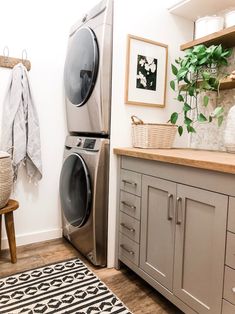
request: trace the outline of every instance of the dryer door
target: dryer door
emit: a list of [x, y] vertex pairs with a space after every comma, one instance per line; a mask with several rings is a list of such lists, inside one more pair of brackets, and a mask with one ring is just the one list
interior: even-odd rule
[[63, 164], [60, 179], [60, 196], [63, 213], [69, 224], [70, 224], [76, 227], [82, 227], [86, 221], [89, 216], [91, 205], [91, 188], [90, 179], [87, 167], [83, 159], [79, 154], [73, 153], [66, 158]]
[[88, 27], [84, 27], [77, 30], [72, 36], [70, 40], [66, 59], [65, 63], [64, 76], [64, 82], [66, 95], [70, 102], [78, 107], [83, 105], [89, 98], [93, 90], [96, 81], [98, 69], [99, 60], [98, 53], [98, 47], [96, 38], [94, 32]]

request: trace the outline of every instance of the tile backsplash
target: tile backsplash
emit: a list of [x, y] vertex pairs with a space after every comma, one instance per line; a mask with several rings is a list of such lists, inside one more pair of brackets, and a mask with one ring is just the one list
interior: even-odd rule
[[[195, 123], [196, 133], [191, 134], [190, 139], [190, 147], [193, 148], [201, 149], [214, 150], [225, 151], [224, 140], [223, 138], [227, 120], [227, 115], [229, 110], [235, 103], [235, 88], [233, 89], [220, 91], [218, 106], [220, 105], [224, 107], [224, 120], [221, 126], [219, 128], [216, 121], [209, 123]], [[206, 113], [214, 111], [215, 106], [215, 100], [216, 92], [212, 92], [210, 95], [212, 99], [209, 103], [207, 108], [201, 106], [202, 110], [200, 111]], [[233, 53], [229, 60], [229, 66], [225, 68], [226, 73], [231, 73], [235, 68], [235, 48], [233, 48]], [[200, 105], [203, 95], [201, 95], [201, 99], [199, 101], [199, 105]]]

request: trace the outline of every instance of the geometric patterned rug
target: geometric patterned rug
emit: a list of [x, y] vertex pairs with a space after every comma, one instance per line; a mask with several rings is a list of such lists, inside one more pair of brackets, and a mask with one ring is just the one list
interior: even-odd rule
[[58, 263], [24, 272], [11, 276], [0, 279], [0, 314], [17, 314], [21, 313], [28, 314], [38, 313], [47, 314], [61, 313], [66, 314], [109, 314], [111, 313], [132, 314], [119, 299], [108, 289], [106, 285], [97, 278], [95, 274], [88, 269], [83, 262], [78, 259], [68, 261]]

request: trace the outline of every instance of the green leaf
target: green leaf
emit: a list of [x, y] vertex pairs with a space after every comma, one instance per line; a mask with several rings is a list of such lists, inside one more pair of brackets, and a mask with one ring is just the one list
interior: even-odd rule
[[205, 90], [211, 90], [212, 88], [210, 84], [206, 81], [202, 81], [204, 82], [200, 82], [199, 86], [201, 87], [199, 88], [203, 88]]
[[233, 52], [232, 48], [228, 48], [230, 49], [226, 49], [221, 55], [223, 57], [229, 58], [232, 54], [232, 50]]
[[175, 81], [173, 79], [171, 82], [170, 80], [170, 85], [173, 90], [175, 91]]
[[221, 44], [219, 45], [218, 45], [214, 51], [213, 55], [214, 53], [214, 57], [219, 58], [221, 57], [222, 52], [222, 48]]
[[224, 112], [224, 108], [221, 106], [217, 107], [216, 107], [213, 112], [213, 116], [217, 118], [218, 117]]
[[170, 122], [173, 124], [177, 124], [176, 123], [178, 119], [178, 114], [179, 113], [176, 112], [172, 113], [172, 114], [170, 118]]
[[185, 115], [184, 124], [186, 124], [188, 127], [193, 121], [191, 119], [186, 116]]
[[184, 98], [180, 93], [177, 98], [178, 101], [183, 102], [184, 100]]
[[183, 111], [187, 112], [192, 109], [190, 105], [189, 105], [185, 102], [183, 107]]
[[183, 134], [183, 127], [182, 126], [178, 126], [178, 132], [180, 136]]
[[204, 79], [205, 80], [209, 80], [211, 76], [210, 73], [206, 72], [203, 72], [202, 75]]
[[207, 56], [203, 58], [199, 61], [199, 65], [202, 65], [206, 63], [208, 59], [208, 56]]
[[203, 104], [206, 108], [209, 102], [209, 98], [206, 94], [203, 98]]
[[192, 95], [193, 97], [196, 90], [196, 88], [191, 86], [192, 87], [189, 87], [188, 91], [190, 96], [192, 97]]
[[183, 67], [181, 68], [180, 68], [177, 74], [177, 77], [178, 79], [182, 78], [187, 74], [188, 70], [187, 68]]
[[223, 121], [224, 116], [223, 118], [223, 116], [219, 116], [218, 119], [218, 126], [222, 126], [221, 125]]
[[171, 64], [172, 72], [175, 76], [177, 75], [178, 71], [178, 70], [175, 65]]
[[188, 125], [187, 128], [188, 133], [196, 133], [196, 131], [192, 126]]
[[207, 121], [207, 118], [201, 113], [200, 113], [197, 118], [197, 119], [199, 122], [203, 122]]
[[188, 84], [190, 84], [191, 83], [187, 77], [186, 75], [184, 78], [184, 82]]
[[203, 45], [196, 45], [198, 46], [194, 46], [192, 52], [197, 54], [202, 53], [206, 50], [206, 47]]

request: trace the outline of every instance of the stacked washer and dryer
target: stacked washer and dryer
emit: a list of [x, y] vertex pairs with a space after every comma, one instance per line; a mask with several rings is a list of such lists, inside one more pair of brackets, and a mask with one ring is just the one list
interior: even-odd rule
[[63, 235], [85, 256], [95, 265], [105, 266], [107, 258], [107, 232], [108, 198], [109, 154], [110, 121], [111, 103], [111, 77], [112, 55], [112, 0], [101, 2], [89, 12], [77, 23], [72, 27], [70, 32], [64, 72], [64, 82], [66, 99], [67, 122], [69, 134], [66, 139], [65, 143], [63, 164], [60, 179], [60, 196], [62, 209]]

